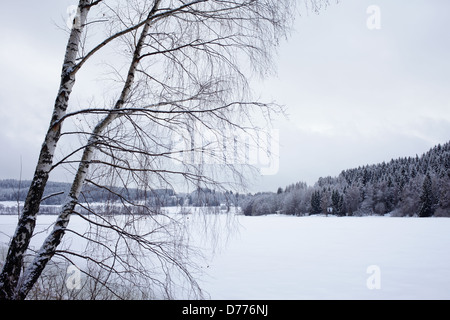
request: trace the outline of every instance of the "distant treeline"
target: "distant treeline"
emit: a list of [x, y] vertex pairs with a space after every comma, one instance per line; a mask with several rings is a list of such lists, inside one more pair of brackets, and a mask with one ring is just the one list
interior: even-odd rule
[[[26, 197], [29, 188], [31, 184], [31, 181], [22, 181], [11, 179], [4, 180], [0, 180], [0, 201], [24, 201]], [[64, 196], [70, 188], [70, 184], [66, 183], [54, 182], [48, 182], [45, 191], [45, 195], [55, 194], [60, 192], [64, 192], [64, 194], [60, 194], [49, 198], [41, 203], [46, 205], [59, 204], [63, 202]]]
[[[388, 213], [394, 216], [450, 216], [450, 142], [443, 145], [438, 145], [420, 156], [401, 158], [385, 163], [370, 165], [342, 171], [338, 177], [319, 178], [313, 187], [303, 182], [292, 184], [284, 188], [279, 187], [277, 192], [256, 193], [255, 195], [234, 193], [230, 191], [218, 191], [206, 188], [199, 188], [189, 193], [177, 193], [171, 189], [158, 189], [146, 190], [86, 185], [79, 201], [83, 203], [99, 202], [104, 203], [115, 203], [122, 197], [132, 201], [145, 201], [146, 205], [153, 207], [174, 206], [222, 206], [227, 209], [233, 206], [240, 206], [245, 215], [262, 215], [278, 213], [290, 215], [331, 214], [342, 216], [347, 215], [384, 215]], [[31, 181], [0, 180], [0, 201], [24, 201]], [[43, 198], [55, 194], [41, 203], [44, 205], [57, 205], [63, 203], [70, 187], [69, 183], [48, 182]]]
[[[227, 209], [233, 206], [238, 206], [238, 202], [245, 197], [231, 191], [217, 191], [213, 189], [205, 188], [198, 188], [194, 191], [190, 193], [177, 193], [172, 189], [156, 189], [146, 190], [134, 188], [121, 188], [108, 186], [102, 187], [90, 185], [86, 185], [79, 199], [79, 203], [105, 203], [103, 204], [121, 203], [121, 199], [143, 203], [147, 206], [154, 208], [176, 206], [206, 206], [211, 207], [222, 206]], [[41, 213], [56, 214], [58, 209], [50, 206], [62, 204], [70, 189], [70, 183], [52, 182], [48, 182], [46, 186], [42, 202]], [[8, 180], [0, 180], [0, 201], [24, 201], [32, 181], [22, 181], [10, 179]], [[16, 213], [18, 209], [13, 207], [9, 208], [2, 206], [0, 213]]]
[[324, 214], [331, 213], [337, 215], [383, 215], [389, 213], [395, 216], [450, 216], [450, 143], [436, 146], [421, 156], [402, 158], [385, 163], [371, 165], [345, 170], [337, 177], [329, 177], [321, 178], [311, 187], [302, 182], [296, 183], [283, 188], [279, 187], [276, 193], [259, 193], [245, 199], [242, 208], [245, 215], [258, 215], [269, 214], [278, 212], [289, 215]]
[[[79, 200], [81, 202], [113, 202], [118, 200], [122, 197], [132, 201], [146, 199], [154, 202], [159, 205], [176, 205], [175, 196], [175, 192], [171, 189], [140, 190], [135, 188], [128, 189], [108, 186], [104, 187], [99, 187], [91, 185], [86, 185]], [[0, 201], [24, 201], [32, 181], [23, 181], [8, 179], [10, 180], [0, 180]], [[68, 183], [54, 182], [49, 181], [46, 186], [43, 198], [42, 205], [57, 205], [62, 204], [70, 189], [71, 184]]]

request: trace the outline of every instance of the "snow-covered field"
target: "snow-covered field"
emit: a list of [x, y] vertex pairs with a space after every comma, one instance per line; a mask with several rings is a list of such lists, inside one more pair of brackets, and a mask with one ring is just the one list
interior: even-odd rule
[[231, 239], [225, 250], [214, 258], [209, 267], [209, 278], [205, 278], [204, 287], [210, 294], [212, 299], [450, 299], [450, 218], [433, 218], [427, 219], [413, 218], [371, 217], [307, 217], [273, 216], [247, 217], [242, 216], [239, 220], [242, 225], [240, 235]]
[[[201, 266], [207, 272], [198, 280], [211, 299], [450, 299], [450, 219], [446, 218], [341, 217], [324, 217], [320, 216], [300, 217], [274, 215], [255, 217], [236, 216], [233, 226], [239, 225], [239, 229], [225, 227], [224, 230], [234, 230], [229, 237], [217, 238], [224, 242]], [[0, 242], [5, 243], [14, 230], [17, 216], [0, 216]], [[55, 216], [40, 216], [37, 228], [42, 230]], [[219, 219], [226, 219], [225, 215], [218, 215]], [[82, 220], [75, 219], [72, 224]]]

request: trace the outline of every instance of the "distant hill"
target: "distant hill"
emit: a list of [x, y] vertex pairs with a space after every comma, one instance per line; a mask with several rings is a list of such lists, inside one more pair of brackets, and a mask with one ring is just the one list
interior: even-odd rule
[[[90, 185], [86, 185], [80, 198], [80, 202], [101, 202], [118, 200], [120, 195], [126, 196], [127, 199], [134, 200], [146, 199], [158, 205], [176, 205], [173, 198], [175, 194], [174, 190], [170, 189], [157, 189], [145, 191], [131, 188], [130, 189], [111, 187], [106, 188], [114, 192], [113, 193], [101, 188]], [[31, 181], [22, 181], [9, 179], [7, 180], [0, 180], [0, 201], [24, 201], [31, 183]], [[57, 205], [62, 204], [70, 189], [71, 183], [53, 182], [49, 181], [46, 186], [43, 199], [50, 195], [57, 194], [43, 201], [42, 204], [47, 205]]]
[[[111, 201], [119, 200], [121, 196], [130, 201], [145, 201], [149, 206], [156, 207], [164, 207], [180, 205], [199, 206], [219, 206], [223, 205], [227, 208], [238, 205], [238, 201], [246, 196], [230, 191], [218, 191], [206, 188], [200, 188], [190, 193], [177, 193], [172, 189], [161, 189], [143, 190], [132, 188], [128, 189], [109, 186], [105, 188], [102, 188], [87, 184], [84, 187], [81, 195], [79, 201], [83, 203], [101, 203]], [[31, 181], [10, 180], [0, 180], [0, 201], [24, 201], [31, 183]], [[49, 181], [46, 186], [43, 198], [42, 205], [58, 205], [62, 204], [72, 185], [68, 183], [54, 182]]]
[[290, 185], [283, 189], [279, 188], [277, 193], [271, 193], [257, 194], [247, 200], [243, 206], [244, 214], [251, 215], [265, 214], [278, 212], [293, 215], [328, 213], [340, 215], [383, 215], [389, 213], [396, 216], [450, 216], [450, 142], [443, 145], [438, 145], [420, 156], [401, 158], [378, 164], [364, 166], [345, 170], [337, 177], [325, 177], [318, 179], [314, 186], [310, 187], [301, 182]]
[[[24, 201], [31, 183], [31, 181], [22, 181], [10, 179], [5, 180], [0, 180], [0, 201]], [[48, 182], [43, 196], [58, 193], [62, 191], [65, 193], [50, 198], [44, 201], [43, 204], [61, 204], [65, 196], [70, 188], [70, 183]]]
[[[104, 202], [118, 199], [121, 194], [132, 200], [144, 199], [149, 203], [155, 206], [190, 205], [197, 206], [240, 205], [245, 215], [260, 215], [278, 213], [290, 215], [322, 214], [349, 215], [383, 215], [388, 213], [395, 216], [450, 216], [450, 142], [443, 145], [438, 145], [420, 156], [400, 158], [378, 164], [368, 165], [356, 168], [343, 170], [337, 177], [323, 177], [318, 179], [314, 186], [309, 186], [303, 182], [294, 183], [283, 188], [278, 188], [277, 192], [258, 193], [253, 195], [240, 195], [229, 191], [223, 192], [207, 189], [199, 189], [187, 194], [178, 194], [172, 189], [143, 190], [108, 187], [112, 192], [90, 185], [85, 186], [80, 202]], [[0, 180], [0, 201], [24, 201], [31, 181]], [[43, 196], [64, 192], [43, 201], [43, 205], [62, 204], [70, 188], [69, 183], [48, 182]]]

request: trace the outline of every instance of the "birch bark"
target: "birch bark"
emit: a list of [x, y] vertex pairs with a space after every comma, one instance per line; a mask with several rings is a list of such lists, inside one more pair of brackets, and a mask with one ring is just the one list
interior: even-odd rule
[[130, 94], [142, 49], [152, 21], [151, 18], [157, 11], [161, 0], [155, 0], [154, 5], [147, 18], [134, 52], [126, 80], [119, 98], [114, 107], [95, 127], [84, 150], [81, 160], [67, 199], [63, 206], [52, 231], [46, 239], [40, 249], [33, 262], [27, 269], [24, 274], [22, 283], [17, 294], [17, 299], [24, 299], [39, 277], [48, 262], [53, 256], [65, 233], [65, 231], [69, 223], [71, 214], [75, 208], [89, 169], [99, 137], [108, 125], [121, 115], [117, 111], [123, 107]]
[[69, 98], [75, 83], [75, 75], [74, 68], [75, 66], [82, 34], [88, 12], [90, 8], [90, 0], [79, 0], [78, 13], [72, 27], [67, 46], [61, 74], [61, 80], [57, 96], [55, 102], [52, 116], [49, 128], [44, 139], [35, 171], [14, 236], [11, 241], [10, 245], [4, 265], [0, 275], [0, 299], [9, 299], [13, 298], [20, 275], [23, 264], [23, 256], [29, 245], [35, 227], [37, 214], [39, 210], [41, 201], [52, 167], [55, 150], [61, 134], [61, 128], [68, 105]]
[[[182, 163], [182, 170], [165, 170], [155, 165], [149, 168], [147, 161], [160, 158], [176, 159], [171, 155], [186, 151], [194, 152], [194, 145], [188, 150], [172, 150], [172, 143], [161, 142], [158, 129], [162, 132], [183, 132], [184, 126], [189, 129], [194, 126], [189, 121], [198, 121], [223, 143], [227, 135], [226, 128], [245, 129], [247, 124], [252, 126], [251, 107], [270, 110], [272, 105], [247, 101], [248, 83], [244, 73], [239, 67], [241, 59], [263, 75], [271, 65], [271, 50], [277, 47], [279, 38], [286, 35], [294, 0], [215, 1], [211, 0], [169, 1], [164, 5], [162, 0], [136, 1], [117, 1], [117, 9], [111, 1], [93, 0], [79, 0], [77, 19], [73, 25], [66, 49], [59, 90], [56, 98], [50, 125], [43, 144], [32, 183], [0, 276], [0, 299], [25, 299], [47, 264], [56, 253], [77, 204], [91, 164], [99, 160], [93, 158], [97, 152], [114, 160], [113, 163], [103, 162], [107, 166], [145, 174], [151, 172], [160, 180], [170, 184], [165, 174], [172, 174], [181, 176], [190, 182], [206, 181], [217, 186], [221, 181], [206, 175], [193, 163]], [[126, 43], [126, 56], [131, 53], [127, 76], [120, 74], [120, 91], [112, 107], [79, 110], [71, 113], [66, 112], [77, 72], [91, 56], [117, 39]], [[30, 264], [24, 268], [24, 257], [34, 231], [36, 219], [50, 172], [64, 162], [68, 164], [78, 163], [78, 168], [69, 193], [52, 230]], [[66, 118], [89, 112], [97, 122], [85, 145], [54, 163], [55, 150], [62, 133], [61, 127]], [[104, 21], [108, 37], [81, 56], [80, 47], [87, 48], [82, 35], [86, 25], [96, 26]], [[131, 123], [130, 136], [135, 142], [121, 141], [116, 137], [109, 139], [110, 129], [119, 117]], [[99, 11], [100, 20], [86, 21], [92, 5], [105, 4]], [[129, 165], [128, 158], [118, 159], [122, 155], [135, 159], [136, 152], [146, 158], [135, 168]], [[134, 114], [142, 116], [150, 123], [144, 128], [127, 116]], [[187, 271], [182, 264], [158, 247], [169, 263]], [[233, 175], [232, 179], [243, 180], [240, 171], [227, 164]], [[115, 160], [127, 164], [123, 167], [115, 166]], [[325, 2], [329, 0], [307, 0], [308, 3]], [[146, 189], [151, 182], [143, 176]], [[81, 159], [73, 159], [79, 152], [83, 152]], [[109, 151], [101, 144], [109, 143]], [[128, 179], [121, 182], [127, 187]], [[82, 131], [69, 134], [86, 134]], [[190, 274], [185, 272], [191, 282]], [[104, 117], [98, 120], [101, 113]]]

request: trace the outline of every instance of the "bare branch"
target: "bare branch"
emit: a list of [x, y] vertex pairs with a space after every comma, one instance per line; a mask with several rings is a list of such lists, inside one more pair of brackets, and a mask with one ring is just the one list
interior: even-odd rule
[[[154, 284], [171, 297], [172, 271], [176, 269], [195, 292], [201, 292], [191, 272], [196, 268], [190, 259], [185, 220], [162, 214], [155, 203], [147, 202], [146, 194], [159, 187], [166, 188], [182, 185], [200, 190], [206, 187], [222, 190], [229, 186], [242, 188], [255, 168], [252, 164], [228, 162], [230, 152], [248, 154], [248, 146], [243, 144], [238, 147], [234, 138], [237, 134], [260, 130], [270, 123], [271, 115], [282, 111], [276, 103], [264, 103], [252, 98], [249, 81], [253, 75], [265, 76], [273, 70], [273, 54], [282, 38], [287, 36], [293, 17], [294, 0], [197, 0], [185, 1], [151, 0], [117, 1], [115, 8], [111, 1], [95, 0], [79, 0], [77, 16], [67, 43], [60, 84], [51, 119], [25, 205], [0, 276], [0, 299], [25, 299], [54, 255], [84, 259], [89, 266], [96, 265], [98, 271], [107, 273], [97, 276], [98, 284], [117, 294], [111, 282], [128, 281], [137, 285], [140, 280]], [[40, 203], [54, 195], [42, 196], [51, 171], [65, 165], [75, 171], [70, 190], [51, 230], [39, 249], [33, 252], [34, 259], [24, 267], [23, 260], [33, 234]], [[116, 77], [113, 88], [104, 87], [105, 97], [92, 99], [92, 103], [81, 103], [82, 108], [68, 111], [70, 98], [77, 73], [91, 58], [113, 42], [117, 44], [111, 54], [102, 58]], [[95, 188], [115, 200], [120, 210], [111, 206], [111, 211], [126, 213], [119, 217], [103, 211], [91, 203], [87, 188]], [[67, 232], [89, 243], [86, 252], [77, 252], [60, 246]], [[68, 224], [74, 214], [89, 225], [88, 231], [68, 230]], [[64, 121], [82, 115], [78, 129], [63, 131]], [[62, 136], [79, 138], [78, 145], [59, 148], [58, 142]], [[315, 11], [328, 0], [306, 0], [307, 4]], [[146, 195], [140, 198], [132, 196], [133, 187]], [[218, 164], [207, 164], [206, 158], [222, 161]], [[144, 232], [138, 221], [150, 223]], [[87, 19], [94, 7], [99, 15]], [[62, 151], [59, 159], [54, 159], [57, 148]], [[97, 40], [88, 37], [94, 30]], [[147, 271], [146, 263], [155, 268]], [[148, 262], [147, 254], [155, 259]]]
[[64, 194], [64, 191], [60, 191], [60, 192], [53, 193], [46, 196], [41, 199], [41, 203], [42, 202], [52, 197], [59, 195]]
[[119, 32], [113, 35], [106, 39], [95, 47], [81, 59], [72, 71], [74, 75], [83, 65], [83, 64], [97, 52], [104, 47], [114, 40], [134, 31], [140, 28], [146, 24], [150, 22], [154, 22], [165, 17], [173, 14], [184, 9], [199, 3], [209, 1], [207, 0], [196, 0], [185, 4], [177, 8], [173, 9], [167, 9], [163, 12], [151, 15], [145, 20], [142, 21], [137, 24]]

